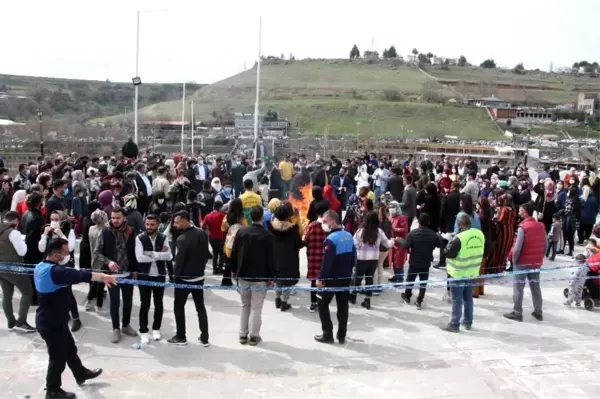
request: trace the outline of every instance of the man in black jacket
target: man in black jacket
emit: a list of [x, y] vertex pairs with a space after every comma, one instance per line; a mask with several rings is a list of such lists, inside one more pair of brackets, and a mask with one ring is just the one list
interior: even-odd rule
[[150, 199], [152, 194], [152, 186], [150, 178], [146, 174], [146, 164], [140, 162], [136, 167], [137, 172], [135, 175], [135, 181], [137, 188], [136, 199], [137, 197], [137, 208], [139, 212], [143, 215], [147, 214], [150, 203]]
[[[103, 270], [127, 276], [136, 270], [135, 245], [135, 237], [131, 228], [127, 225], [123, 208], [115, 207], [112, 211], [109, 227], [105, 228], [99, 236], [97, 245], [94, 254], [96, 258], [103, 266]], [[130, 326], [133, 296], [133, 285], [126, 284], [109, 288], [110, 302], [110, 310], [113, 332], [111, 338], [111, 343], [118, 343], [121, 339], [121, 333], [133, 337], [137, 336], [137, 332]], [[119, 312], [121, 296], [123, 303], [122, 325], [119, 320]], [[101, 294], [103, 289], [98, 290]]]
[[403, 179], [401, 175], [401, 170], [397, 167], [393, 167], [391, 170], [391, 175], [388, 181], [387, 187], [387, 191], [391, 193], [394, 200], [401, 204], [403, 196], [404, 190], [404, 186]]
[[[451, 191], [446, 195], [442, 197], [440, 215], [440, 231], [443, 233], [453, 233], [456, 217], [460, 210], [460, 184], [457, 180], [451, 183]], [[446, 263], [445, 251], [440, 251], [440, 259], [438, 264], [433, 267], [435, 268], [445, 267]], [[443, 239], [443, 249], [447, 245], [447, 241]]]
[[[413, 283], [418, 275], [420, 288], [416, 303], [417, 309], [421, 309], [422, 303], [426, 290], [426, 283], [421, 283], [429, 279], [429, 268], [433, 259], [433, 251], [437, 248], [442, 248], [442, 241], [440, 236], [435, 232], [429, 228], [430, 216], [426, 213], [421, 213], [418, 219], [419, 225], [417, 229], [411, 230], [406, 239], [401, 241], [401, 245], [410, 251], [408, 276], [407, 277], [407, 283]], [[407, 285], [405, 292], [401, 294], [402, 299], [409, 305], [412, 294], [412, 285]]]
[[[23, 258], [23, 262], [27, 264], [34, 265], [42, 261], [43, 259], [43, 255], [38, 248], [38, 244], [42, 236], [44, 223], [44, 219], [42, 215], [41, 210], [43, 203], [43, 197], [41, 193], [37, 192], [33, 192], [26, 198], [26, 203], [28, 210], [24, 214], [21, 220], [20, 227], [21, 231], [25, 236], [25, 242], [28, 249]], [[32, 303], [35, 307], [37, 304], [37, 291], [33, 289], [33, 296]], [[32, 287], [34, 287], [33, 276], [31, 276]]]
[[[189, 286], [191, 288], [176, 288], [174, 296], [174, 311], [177, 331], [175, 336], [168, 340], [169, 344], [182, 345], [187, 345], [185, 317], [185, 305], [190, 294], [192, 295], [197, 313], [201, 334], [199, 338], [200, 343], [205, 347], [209, 346], [208, 318], [204, 302], [204, 291], [203, 291], [205, 268], [207, 262], [211, 257], [209, 250], [209, 241], [205, 232], [191, 224], [189, 211], [180, 211], [175, 213], [173, 226], [181, 233], [176, 241], [176, 252], [174, 268], [175, 283]], [[191, 286], [199, 286], [193, 289]]]
[[251, 225], [240, 229], [236, 234], [230, 259], [230, 267], [239, 287], [242, 306], [239, 337], [239, 343], [244, 344], [257, 345], [261, 340], [260, 331], [262, 320], [262, 312], [267, 286], [271, 286], [274, 273], [273, 244], [273, 235], [263, 227], [262, 221], [263, 217], [263, 207], [255, 206], [250, 210]]
[[50, 215], [55, 211], [65, 211], [65, 206], [64, 191], [67, 187], [67, 181], [59, 179], [53, 182], [52, 187], [54, 194], [50, 197], [46, 203], [46, 223], [50, 223]]
[[[161, 283], [165, 283], [166, 269], [166, 262], [172, 261], [172, 254], [166, 236], [158, 232], [158, 216], [151, 214], [146, 217], [145, 224], [146, 231], [136, 237], [135, 246], [135, 251], [137, 262], [135, 272], [137, 280]], [[161, 339], [160, 328], [162, 323], [164, 286], [153, 286], [139, 285], [140, 301], [141, 302], [139, 314], [141, 341], [144, 345], [149, 343], [148, 316], [150, 305], [151, 297], [154, 296], [154, 318], [152, 328], [152, 336], [153, 340], [157, 341]]]

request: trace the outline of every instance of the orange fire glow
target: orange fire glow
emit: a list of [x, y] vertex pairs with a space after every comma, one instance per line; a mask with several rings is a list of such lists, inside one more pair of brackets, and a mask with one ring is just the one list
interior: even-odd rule
[[294, 207], [298, 209], [302, 225], [305, 226], [307, 221], [306, 217], [307, 215], [310, 203], [312, 200], [312, 186], [310, 184], [299, 187], [299, 191], [301, 192], [302, 196], [302, 200], [299, 200], [293, 197], [291, 193], [288, 196], [288, 200]]

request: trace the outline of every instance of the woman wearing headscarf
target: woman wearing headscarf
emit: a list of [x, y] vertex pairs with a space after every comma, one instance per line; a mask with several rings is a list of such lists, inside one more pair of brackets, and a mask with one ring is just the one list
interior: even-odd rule
[[[396, 201], [391, 201], [388, 206], [389, 213], [390, 217], [392, 238], [394, 239], [399, 238], [406, 239], [409, 231], [408, 218], [402, 213], [401, 204]], [[387, 281], [393, 282], [404, 282], [404, 265], [407, 259], [407, 250], [402, 246], [398, 245], [394, 245], [391, 250], [391, 262], [394, 272], [394, 276]]]
[[310, 202], [306, 217], [309, 223], [315, 221], [318, 217], [316, 213], [315, 208], [316, 203], [324, 201], [328, 202], [328, 209], [329, 207], [329, 202], [323, 197], [323, 189], [319, 186], [312, 186], [312, 201]]
[[368, 166], [364, 164], [360, 166], [359, 171], [355, 178], [355, 180], [357, 183], [357, 192], [363, 187], [369, 187], [369, 182], [370, 176], [367, 170]]
[[274, 263], [276, 287], [281, 288], [275, 292], [275, 306], [283, 312], [289, 310], [292, 306], [288, 303], [290, 295], [289, 287], [295, 286], [298, 282], [300, 277], [300, 270], [299, 251], [304, 245], [304, 244], [298, 232], [298, 226], [289, 221], [290, 215], [286, 206], [279, 206], [275, 211], [272, 219], [268, 226], [268, 230], [273, 234], [273, 259]]
[[[82, 223], [82, 239], [80, 245], [80, 252], [79, 265], [80, 269], [90, 269], [94, 271], [101, 271], [102, 265], [96, 259], [94, 253], [98, 242], [98, 238], [108, 221], [106, 214], [102, 211], [100, 203], [96, 201], [92, 201], [89, 206], [91, 213], [89, 217], [85, 218]], [[99, 290], [99, 283], [95, 282], [90, 282], [88, 293], [85, 304], [85, 310], [90, 311], [93, 309], [92, 300], [96, 298], [96, 309], [101, 311], [103, 303], [104, 286]]]
[[430, 182], [425, 185], [425, 196], [423, 204], [419, 211], [426, 213], [430, 216], [430, 222], [429, 226], [433, 231], [438, 232], [439, 229], [440, 219], [441, 201], [434, 183]]
[[137, 209], [137, 200], [133, 194], [130, 194], [124, 197], [126, 220], [128, 226], [132, 228], [134, 237], [141, 233], [145, 230], [143, 218], [141, 214]]
[[452, 171], [448, 168], [443, 169], [442, 177], [439, 179], [438, 184], [438, 192], [441, 194], [445, 194], [449, 193], [451, 188], [452, 180], [450, 177], [450, 172]]
[[329, 209], [334, 211], [340, 215], [341, 215], [341, 204], [334, 192], [334, 187], [330, 185], [326, 185], [323, 190], [323, 198], [329, 202]]
[[532, 198], [529, 186], [527, 182], [523, 180], [519, 182], [519, 203], [521, 204], [525, 204], [531, 201]]
[[164, 212], [168, 212], [167, 207], [166, 200], [163, 192], [156, 191], [152, 196], [152, 200], [150, 204], [148, 213], [153, 214], [157, 216]]
[[271, 220], [276, 209], [281, 205], [281, 201], [276, 198], [274, 198], [269, 201], [267, 208], [264, 212], [263, 217], [263, 227], [267, 228], [268, 224]]
[[232, 286], [233, 284], [231, 279], [232, 271], [230, 265], [229, 260], [235, 239], [237, 233], [241, 227], [247, 226], [247, 222], [243, 212], [242, 202], [239, 198], [231, 200], [228, 204], [227, 214], [223, 221], [221, 228], [224, 234], [225, 238], [223, 253], [226, 258], [221, 286]]
[[578, 233], [578, 243], [581, 245], [584, 241], [590, 238], [596, 219], [598, 212], [598, 199], [594, 195], [589, 185], [583, 186], [581, 201], [581, 216]]
[[495, 225], [493, 228], [496, 238], [494, 251], [487, 265], [490, 273], [499, 273], [504, 272], [508, 254], [513, 244], [515, 234], [516, 212], [512, 204], [512, 196], [508, 194], [499, 195], [496, 201], [496, 215], [493, 220]]
[[533, 190], [537, 195], [535, 202], [537, 213], [538, 211], [538, 219], [543, 222], [547, 233], [549, 232], [553, 221], [553, 216], [557, 210], [555, 204], [557, 194], [554, 182], [549, 178], [535, 186]]
[[574, 235], [577, 230], [577, 226], [581, 218], [581, 205], [578, 193], [578, 189], [576, 185], [572, 185], [568, 191], [567, 199], [565, 203], [563, 222], [563, 227], [564, 237], [568, 243], [569, 247], [569, 251], [568, 256], [573, 256], [574, 246]]
[[[490, 204], [487, 197], [479, 197], [478, 202], [479, 208], [478, 213], [480, 222], [481, 230], [485, 238], [484, 249], [484, 253], [481, 265], [480, 266], [480, 275], [490, 274], [488, 264], [493, 253], [494, 243], [494, 239], [493, 235], [494, 231]], [[484, 285], [485, 279], [482, 278], [477, 280], [476, 284], [474, 287], [473, 297], [479, 297], [479, 295], [484, 295]]]

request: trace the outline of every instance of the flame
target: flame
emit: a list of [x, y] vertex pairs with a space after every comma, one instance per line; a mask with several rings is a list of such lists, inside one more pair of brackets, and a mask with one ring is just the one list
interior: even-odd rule
[[312, 200], [312, 187], [311, 183], [306, 185], [303, 185], [297, 188], [297, 192], [293, 195], [295, 193], [289, 193], [288, 197], [288, 201], [299, 211], [300, 219], [302, 226], [306, 226], [308, 220], [306, 219], [310, 203]]

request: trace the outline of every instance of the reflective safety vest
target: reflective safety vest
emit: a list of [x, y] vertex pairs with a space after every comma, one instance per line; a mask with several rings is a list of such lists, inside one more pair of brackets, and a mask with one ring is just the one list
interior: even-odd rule
[[447, 258], [447, 271], [450, 276], [454, 278], [477, 277], [479, 274], [480, 266], [483, 258], [485, 239], [484, 234], [479, 230], [471, 228], [456, 235], [454, 239], [460, 240], [461, 246], [460, 251], [454, 259]]

